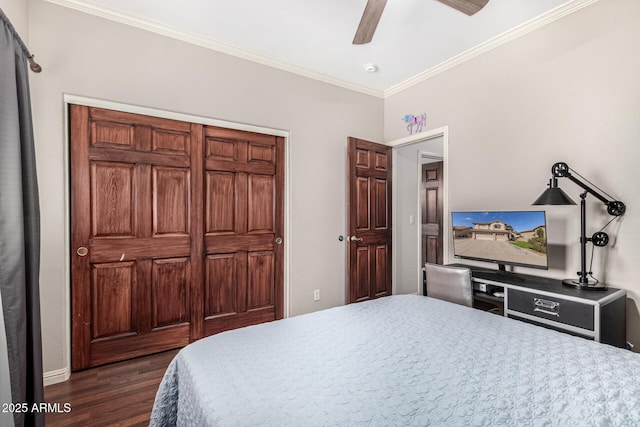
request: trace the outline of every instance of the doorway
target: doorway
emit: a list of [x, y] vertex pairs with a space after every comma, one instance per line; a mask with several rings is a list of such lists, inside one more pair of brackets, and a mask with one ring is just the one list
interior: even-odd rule
[[441, 127], [388, 143], [393, 149], [393, 186], [394, 198], [392, 216], [393, 220], [392, 261], [393, 294], [422, 294], [423, 240], [421, 183], [422, 179], [422, 164], [427, 161], [442, 161], [442, 224], [439, 228], [443, 236], [442, 243], [442, 263], [449, 263], [449, 239], [446, 235], [446, 231], [450, 227], [447, 178], [448, 170], [448, 127]]

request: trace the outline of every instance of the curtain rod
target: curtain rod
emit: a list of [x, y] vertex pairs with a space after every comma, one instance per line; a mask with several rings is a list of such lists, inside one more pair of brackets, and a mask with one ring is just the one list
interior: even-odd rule
[[26, 46], [6, 15], [0, 7], [0, 19], [6, 26], [15, 38], [18, 43], [27, 57], [31, 70], [36, 73], [40, 73], [42, 71], [42, 67], [34, 60], [34, 55], [30, 53], [29, 49]]

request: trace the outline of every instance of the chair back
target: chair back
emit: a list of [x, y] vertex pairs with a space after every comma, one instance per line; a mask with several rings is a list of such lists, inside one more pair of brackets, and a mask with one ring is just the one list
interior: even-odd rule
[[444, 300], [471, 307], [473, 306], [473, 289], [471, 279], [471, 273], [470, 269], [462, 267], [453, 267], [427, 263], [425, 265], [427, 296]]

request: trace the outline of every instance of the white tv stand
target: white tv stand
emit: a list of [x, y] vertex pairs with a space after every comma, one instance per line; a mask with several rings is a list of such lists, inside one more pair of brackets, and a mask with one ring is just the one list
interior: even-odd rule
[[[603, 291], [581, 290], [563, 286], [561, 280], [519, 273], [506, 272], [462, 264], [450, 264], [454, 266], [466, 267], [470, 269], [474, 283], [474, 307], [487, 310], [492, 307], [498, 307], [504, 316], [600, 342], [624, 348], [626, 344], [626, 289], [609, 288]], [[494, 292], [483, 292], [477, 289], [486, 287]], [[492, 295], [497, 290], [503, 293], [503, 297]]]

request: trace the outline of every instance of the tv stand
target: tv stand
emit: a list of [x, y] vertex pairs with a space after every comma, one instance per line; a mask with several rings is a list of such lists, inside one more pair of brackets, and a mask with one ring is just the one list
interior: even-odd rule
[[[477, 267], [473, 267], [472, 274], [476, 277], [481, 279], [490, 280], [494, 280], [498, 282], [506, 281], [509, 282], [524, 282], [525, 280], [521, 274], [509, 271], [507, 271], [504, 264], [499, 264], [499, 270]], [[462, 264], [452, 264], [454, 265], [463, 266]], [[465, 266], [470, 268], [470, 266]]]
[[526, 274], [496, 270], [456, 263], [450, 265], [470, 268], [474, 287], [474, 307], [486, 310], [496, 306], [504, 316], [589, 339], [621, 347], [626, 346], [626, 290], [613, 288], [598, 292], [571, 288], [562, 285], [562, 280]]

